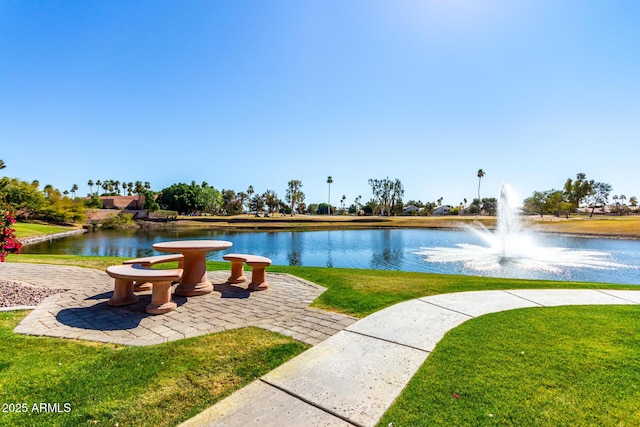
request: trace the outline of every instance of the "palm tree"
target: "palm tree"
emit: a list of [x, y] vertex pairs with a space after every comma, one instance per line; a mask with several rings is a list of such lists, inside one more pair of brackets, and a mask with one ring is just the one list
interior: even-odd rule
[[247, 209], [250, 213], [252, 210], [252, 197], [255, 192], [253, 186], [251, 185], [250, 184], [246, 192], [247, 194]]
[[77, 184], [73, 184], [72, 188], [71, 189], [71, 194], [72, 192], [74, 199], [76, 196], [76, 191], [79, 189]]
[[101, 180], [97, 180], [95, 184], [97, 187], [97, 193], [99, 193], [99, 189], [102, 185], [102, 181]]
[[43, 189], [43, 191], [48, 199], [51, 199], [54, 192], [54, 189], [52, 185], [51, 184], [47, 184]]
[[331, 211], [330, 194], [330, 189], [331, 185], [333, 182], [333, 180], [331, 176], [328, 176], [327, 181], [329, 187], [328, 198], [328, 214], [331, 215]]
[[137, 196], [137, 206], [139, 210], [143, 209], [143, 205], [142, 198], [144, 191], [144, 187], [142, 182], [137, 180], [134, 184], [134, 192]]
[[480, 204], [479, 208], [479, 212], [481, 211], [482, 201], [481, 203], [480, 192], [480, 188], [481, 180], [485, 175], [485, 171], [484, 173], [483, 169], [479, 169], [477, 173], [477, 176], [479, 180], [478, 189], [478, 203]]
[[0, 169], [4, 169], [6, 166], [4, 161], [0, 159]]
[[88, 186], [90, 186], [90, 194], [94, 195], [93, 194], [93, 190], [92, 188], [94, 184], [93, 180], [90, 179], [87, 183]]

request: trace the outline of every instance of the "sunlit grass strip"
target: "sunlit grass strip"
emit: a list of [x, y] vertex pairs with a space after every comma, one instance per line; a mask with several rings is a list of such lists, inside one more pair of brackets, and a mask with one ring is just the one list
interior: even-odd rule
[[513, 289], [639, 289], [637, 285], [622, 285], [598, 283], [514, 279], [407, 272], [355, 269], [308, 267], [282, 267], [274, 266], [267, 270], [288, 272], [328, 288], [311, 305], [323, 309], [336, 311], [360, 317], [364, 316], [397, 303], [425, 296], [447, 293], [471, 291]]
[[16, 238], [22, 238], [35, 236], [42, 235], [46, 235], [63, 232], [70, 231], [76, 229], [76, 227], [69, 227], [49, 225], [30, 223], [15, 223], [14, 227], [16, 231]]
[[566, 307], [522, 309], [483, 316], [469, 321], [449, 332], [432, 353], [401, 395], [380, 421], [379, 426], [456, 426], [502, 425], [543, 426], [601, 426], [640, 425], [640, 386], [637, 380], [640, 373], [640, 306], [573, 306]]
[[[341, 229], [386, 228], [447, 229], [460, 229], [480, 223], [490, 229], [495, 227], [497, 218], [485, 216], [401, 216], [389, 217], [367, 216], [363, 217], [351, 216], [331, 216], [321, 215], [313, 216], [305, 215], [263, 218], [257, 218], [247, 215], [228, 217], [184, 217], [171, 225], [180, 228], [211, 228], [247, 230], [279, 230], [302, 231]], [[569, 219], [547, 215], [543, 218], [536, 216], [523, 217], [524, 227], [546, 232], [624, 237], [633, 238], [640, 238], [640, 215], [594, 217], [590, 218], [585, 215], [572, 215]]]
[[[26, 404], [27, 412], [8, 411], [0, 413], [0, 425], [23, 426], [85, 426], [89, 425], [154, 426], [173, 426], [189, 418], [305, 350], [308, 346], [285, 336], [256, 328], [246, 328], [148, 347], [128, 347], [52, 338], [23, 336], [10, 332], [24, 316], [24, 312], [0, 313], [0, 403]], [[39, 408], [40, 403], [57, 404], [61, 412], [47, 413], [33, 410], [35, 403]]]
[[549, 221], [543, 220], [535, 222], [539, 229], [545, 231], [551, 231], [560, 233], [581, 234], [640, 238], [640, 216], [636, 215], [632, 216], [588, 218], [583, 218], [560, 221]]
[[44, 264], [61, 265], [74, 266], [97, 269], [105, 271], [108, 266], [120, 264], [128, 258], [120, 257], [96, 256], [57, 255], [37, 254], [18, 254], [7, 258], [6, 262], [29, 263]]
[[[431, 295], [468, 291], [512, 289], [638, 289], [638, 285], [623, 285], [599, 283], [512, 279], [423, 273], [339, 268], [270, 266], [266, 272], [280, 272], [292, 274], [327, 288], [311, 305], [317, 308], [362, 317], [400, 302]], [[104, 270], [110, 265], [120, 264], [127, 258], [60, 255], [47, 255], [22, 254], [9, 257], [8, 262], [28, 262], [82, 266]], [[226, 262], [207, 262], [207, 270], [230, 270], [230, 264]], [[169, 263], [156, 266], [158, 268], [176, 268], [177, 263]]]

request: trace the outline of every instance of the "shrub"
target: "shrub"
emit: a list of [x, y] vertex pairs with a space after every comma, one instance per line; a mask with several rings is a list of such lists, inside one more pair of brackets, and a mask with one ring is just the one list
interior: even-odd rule
[[116, 215], [109, 215], [103, 220], [101, 224], [103, 229], [114, 229], [131, 228], [137, 226], [131, 214], [121, 212]]
[[12, 253], [19, 253], [22, 244], [16, 239], [14, 226], [12, 225], [16, 222], [12, 211], [9, 206], [5, 205], [0, 206], [0, 262], [4, 262], [7, 254]]
[[90, 198], [85, 200], [85, 203], [86, 207], [91, 208], [102, 209], [103, 205], [102, 200], [99, 196], [94, 194]]

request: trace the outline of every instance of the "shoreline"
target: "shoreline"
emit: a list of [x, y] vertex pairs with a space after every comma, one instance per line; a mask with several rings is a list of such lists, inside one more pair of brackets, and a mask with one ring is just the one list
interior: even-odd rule
[[[308, 216], [257, 218], [244, 215], [236, 217], [183, 217], [169, 221], [140, 221], [142, 229], [214, 229], [252, 232], [257, 231], [315, 231], [365, 229], [422, 229], [445, 230], [463, 230], [469, 227], [484, 227], [490, 230], [496, 229], [497, 217], [408, 217], [404, 216], [392, 217], [332, 217]], [[533, 229], [537, 232], [557, 235], [578, 236], [592, 238], [603, 238], [640, 240], [640, 216], [586, 218], [582, 217], [561, 218], [553, 217], [526, 216], [521, 219], [525, 228]]]
[[50, 240], [61, 238], [77, 234], [82, 234], [87, 232], [88, 230], [81, 228], [72, 230], [58, 233], [44, 234], [26, 237], [18, 239], [23, 246], [40, 242]]
[[[484, 227], [489, 230], [495, 230], [497, 223], [497, 217], [421, 217], [401, 216], [395, 217], [311, 216], [305, 215], [265, 218], [243, 215], [231, 217], [183, 217], [173, 220], [137, 220], [138, 227], [145, 230], [164, 229], [210, 229], [243, 232], [271, 231], [278, 232], [374, 229], [419, 229], [442, 230], [461, 230]], [[640, 215], [619, 217], [599, 217], [595, 218], [579, 217], [566, 218], [530, 216], [522, 217], [523, 228], [531, 230], [537, 233], [571, 237], [604, 238], [627, 240], [640, 240]], [[61, 238], [91, 231], [82, 228], [62, 232], [30, 236], [19, 239], [23, 245]]]

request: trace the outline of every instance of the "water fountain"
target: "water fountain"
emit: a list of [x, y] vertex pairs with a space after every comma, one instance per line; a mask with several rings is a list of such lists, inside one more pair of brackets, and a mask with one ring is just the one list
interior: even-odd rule
[[425, 262], [434, 263], [451, 263], [462, 264], [462, 272], [502, 277], [536, 278], [541, 277], [537, 272], [543, 272], [542, 276], [561, 279], [570, 279], [570, 269], [615, 269], [628, 266], [610, 261], [608, 252], [600, 251], [572, 249], [542, 245], [538, 238], [539, 234], [522, 226], [521, 215], [517, 211], [516, 200], [513, 189], [508, 185], [503, 183], [499, 192], [496, 230], [489, 230], [478, 222], [472, 227], [468, 227], [469, 231], [479, 238], [481, 244], [461, 243], [451, 247], [422, 248], [417, 254], [422, 255]]

